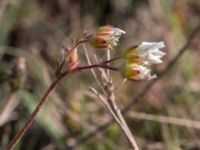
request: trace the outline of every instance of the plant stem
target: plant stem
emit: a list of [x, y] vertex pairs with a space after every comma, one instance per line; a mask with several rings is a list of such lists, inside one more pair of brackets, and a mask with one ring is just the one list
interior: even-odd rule
[[122, 59], [122, 57], [118, 56], [120, 57], [116, 57], [106, 61], [102, 62], [102, 64], [107, 64], [117, 60]]
[[115, 101], [114, 87], [112, 83], [110, 84], [108, 84], [107, 92], [108, 94], [107, 100], [111, 109], [110, 110], [114, 112], [110, 114], [114, 114], [113, 117], [118, 124], [121, 128], [131, 145], [131, 146], [133, 149], [134, 150], [139, 150], [139, 148], [129, 128], [122, 114]]
[[94, 68], [99, 68], [99, 67], [117, 71], [117, 68], [110, 67], [105, 65], [105, 62], [103, 62], [99, 64], [90, 65], [86, 66], [78, 67], [73, 70], [69, 70], [67, 69], [59, 76], [57, 78], [50, 86], [44, 95], [41, 99], [39, 103], [31, 115], [28, 119], [23, 127], [17, 134], [11, 142], [6, 149], [7, 150], [12, 150], [20, 140], [30, 127], [32, 125], [33, 121], [45, 103], [48, 99], [49, 96], [53, 91], [57, 85], [59, 81], [67, 75], [71, 73], [74, 73], [82, 70]]
[[103, 68], [114, 71], [118, 71], [118, 69], [117, 68], [104, 65], [100, 64], [94, 64], [96, 65], [85, 66], [81, 67], [77, 67], [75, 71], [86, 70], [84, 69], [98, 68]]
[[127, 124], [120, 110], [121, 109], [116, 108], [118, 109], [116, 110], [121, 122], [123, 125], [122, 126], [123, 128], [122, 129], [127, 137], [129, 141], [131, 144], [131, 145], [134, 149], [135, 150], [139, 150], [139, 148], [130, 130], [130, 129]]
[[30, 127], [32, 124], [34, 119], [40, 110], [47, 100], [49, 96], [55, 88], [58, 82], [66, 75], [68, 75], [66, 74], [68, 73], [64, 74], [57, 78], [50, 86], [44, 95], [41, 99], [39, 103], [31, 115], [28, 119], [24, 126], [18, 133], [11, 142], [6, 149], [7, 150], [12, 150], [19, 141], [27, 131]]

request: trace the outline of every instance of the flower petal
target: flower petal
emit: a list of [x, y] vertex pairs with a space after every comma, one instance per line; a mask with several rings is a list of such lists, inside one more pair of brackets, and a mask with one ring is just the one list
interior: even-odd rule
[[164, 42], [162, 41], [158, 42], [142, 42], [141, 45], [140, 44], [138, 48], [143, 50], [147, 50], [160, 49], [165, 47]]
[[115, 36], [122, 36], [120, 35], [127, 33], [125, 31], [118, 28], [113, 28], [113, 33], [111, 33]]

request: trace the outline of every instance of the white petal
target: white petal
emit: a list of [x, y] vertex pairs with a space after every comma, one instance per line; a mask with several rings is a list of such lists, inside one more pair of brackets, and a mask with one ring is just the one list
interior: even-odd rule
[[143, 60], [148, 62], [150, 64], [157, 64], [162, 63], [162, 62], [161, 58], [165, 55], [167, 54], [159, 50], [159, 49], [164, 47], [165, 46], [163, 41], [159, 42], [142, 42], [140, 46], [137, 49], [138, 56], [142, 58]]
[[163, 52], [158, 49], [154, 49], [154, 50], [149, 51], [149, 53], [159, 58], [161, 58], [165, 55], [167, 54]]
[[142, 42], [141, 45], [140, 44], [138, 48], [141, 49], [146, 50], [150, 50], [164, 48], [165, 46], [163, 41], [159, 41], [161, 42]]
[[113, 34], [115, 36], [121, 36], [121, 34], [125, 34], [126, 32], [118, 28], [114, 28], [113, 31], [112, 35]]
[[158, 64], [163, 62], [160, 58], [150, 54], [150, 56], [149, 54], [146, 58], [147, 61], [148, 59], [149, 63], [154, 64]]
[[153, 75], [151, 75], [151, 69], [145, 66], [136, 64], [133, 64], [127, 67], [132, 70], [139, 71], [139, 74], [131, 76], [131, 79], [138, 80], [150, 80], [157, 77], [156, 76], [155, 74]]
[[143, 71], [141, 73], [141, 79], [144, 80], [146, 79], [149, 80], [153, 79], [157, 77], [154, 73], [154, 75], [151, 75], [151, 70], [150, 69], [143, 66], [142, 65], [140, 69], [142, 69], [139, 71]]
[[140, 65], [138, 65], [134, 64], [133, 66], [132, 64], [132, 68], [133, 70], [137, 70], [141, 73], [136, 76], [135, 77], [136, 80], [142, 80], [147, 79], [151, 76], [150, 72], [151, 74], [151, 70], [148, 68], [144, 66]]
[[151, 75], [148, 77], [148, 81], [149, 80], [157, 78], [157, 75], [155, 74]]

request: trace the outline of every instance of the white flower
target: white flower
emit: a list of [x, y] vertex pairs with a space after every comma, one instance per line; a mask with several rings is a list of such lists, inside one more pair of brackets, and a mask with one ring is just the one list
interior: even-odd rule
[[151, 69], [148, 68], [148, 67], [141, 65], [136, 64], [132, 64], [126, 63], [126, 65], [125, 63], [121, 69], [121, 74], [122, 72], [123, 76], [130, 79], [139, 81], [140, 80], [149, 80], [157, 77], [155, 76], [157, 75], [151, 75]]
[[166, 53], [161, 51], [160, 49], [165, 47], [164, 42], [162, 41], [160, 42], [143, 42], [138, 46], [134, 46], [127, 49], [124, 54], [124, 57], [126, 61], [125, 65], [122, 66], [122, 74], [127, 78], [135, 80], [145, 80], [145, 79], [149, 80], [153, 78], [156, 78], [156, 75], [151, 75], [151, 70], [150, 68], [152, 64], [157, 64], [162, 63], [161, 57], [162, 58]]
[[138, 56], [142, 58], [145, 61], [151, 64], [158, 64], [164, 62], [160, 59], [165, 55], [167, 54], [159, 50], [160, 49], [165, 47], [164, 42], [162, 41], [160, 42], [142, 42], [141, 45], [139, 45], [136, 49], [137, 53], [138, 51]]

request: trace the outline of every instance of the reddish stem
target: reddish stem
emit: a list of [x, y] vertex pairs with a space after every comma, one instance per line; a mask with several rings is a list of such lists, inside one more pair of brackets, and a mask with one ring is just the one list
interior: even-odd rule
[[11, 142], [6, 149], [7, 150], [12, 150], [23, 136], [25, 134], [32, 124], [34, 119], [45, 103], [48, 99], [49, 96], [55, 88], [59, 81], [67, 75], [73, 73], [83, 70], [88, 69], [95, 68], [99, 68], [99, 67], [116, 71], [118, 69], [116, 68], [110, 67], [104, 64], [106, 63], [104, 61], [103, 63], [97, 64], [86, 66], [78, 67], [73, 70], [67, 70], [65, 71], [59, 76], [57, 78], [50, 86], [44, 95], [41, 99], [39, 103], [31, 115], [28, 119], [23, 127], [14, 138]]
[[65, 73], [65, 75], [62, 75], [55, 80], [48, 89], [44, 95], [35, 109], [31, 115], [26, 122], [24, 126], [18, 133], [11, 142], [8, 146], [6, 150], [12, 150], [19, 141], [30, 127], [33, 122], [34, 119], [46, 101], [47, 101], [48, 97], [52, 92], [55, 88], [57, 84], [64, 76], [68, 74], [69, 73]]
[[107, 64], [115, 61], [122, 58], [123, 57], [118, 56], [120, 57], [116, 57], [106, 61], [105, 61], [100, 64]]
[[96, 65], [85, 66], [81, 67], [77, 67], [76, 70], [77, 71], [81, 70], [80, 71], [82, 70], [94, 68], [103, 68], [108, 69], [113, 71], [117, 71], [118, 69], [114, 67], [106, 66], [108, 65], [94, 64]]

